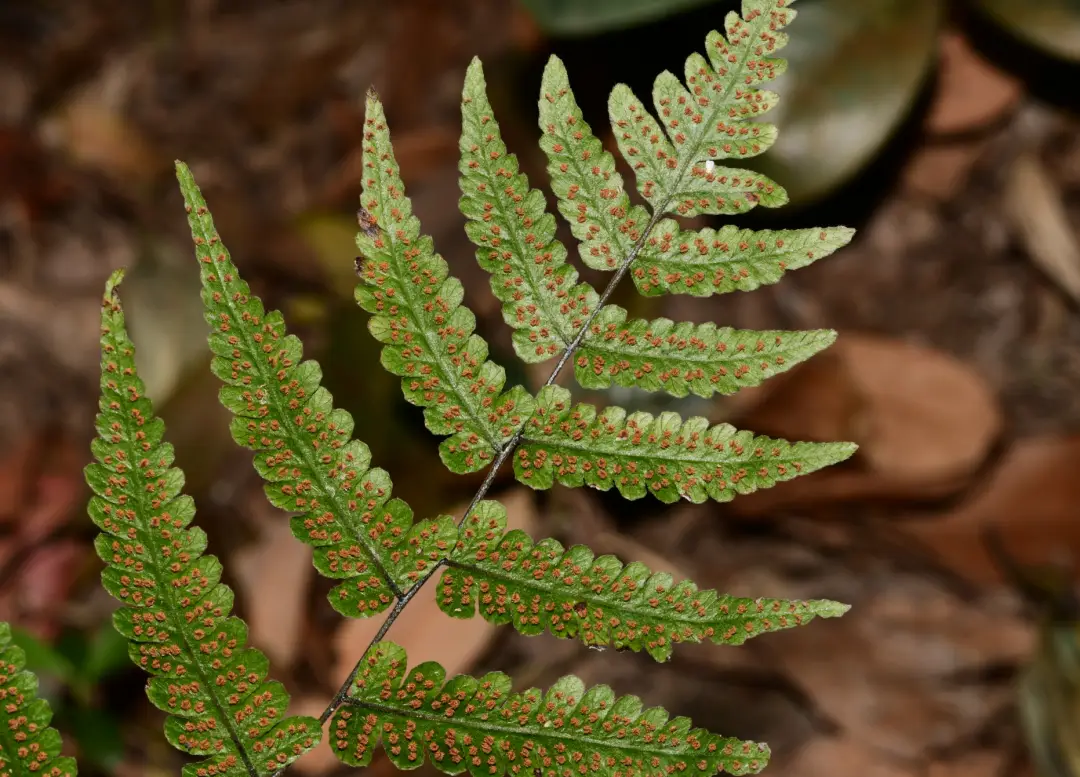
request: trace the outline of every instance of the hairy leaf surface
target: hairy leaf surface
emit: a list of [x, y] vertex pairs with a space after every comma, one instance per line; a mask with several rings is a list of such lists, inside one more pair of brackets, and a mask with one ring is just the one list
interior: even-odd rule
[[4, 703], [0, 710], [0, 773], [8, 777], [74, 777], [77, 773], [77, 765], [74, 758], [60, 756], [62, 743], [59, 732], [49, 725], [52, 719], [52, 711], [47, 701], [38, 698], [38, 678], [26, 668], [26, 656], [22, 648], [14, 644], [9, 623], [0, 622], [0, 686]]
[[462, 106], [461, 210], [469, 220], [465, 231], [478, 248], [476, 259], [491, 276], [491, 289], [503, 304], [504, 319], [514, 330], [513, 341], [516, 352], [525, 362], [538, 362], [557, 356], [572, 342], [597, 304], [598, 294], [589, 284], [579, 281], [577, 271], [567, 261], [566, 249], [555, 237], [555, 218], [546, 212], [543, 192], [529, 187], [527, 176], [520, 172], [516, 155], [508, 154], [487, 96], [482, 66], [475, 58], [466, 75]]
[[330, 726], [338, 758], [350, 765], [367, 766], [380, 740], [392, 763], [400, 769], [414, 769], [427, 761], [444, 773], [494, 776], [508, 774], [530, 777], [564, 777], [568, 774], [590, 774], [599, 777], [667, 777], [672, 774], [708, 776], [721, 771], [734, 775], [754, 774], [764, 768], [770, 755], [767, 745], [722, 737], [693, 726], [687, 717], [672, 718], [660, 707], [645, 709], [636, 696], [617, 697], [608, 686], [600, 685], [587, 689], [578, 677], [564, 675], [546, 693], [536, 688], [513, 694], [509, 676], [495, 671], [478, 678], [462, 674], [447, 680], [444, 669], [435, 662], [424, 662], [408, 670], [405, 649], [391, 643], [381, 643], [367, 655], [345, 706], [336, 713]]
[[256, 452], [254, 466], [267, 483], [265, 490], [273, 505], [296, 514], [290, 521], [295, 537], [314, 547], [314, 565], [324, 576], [343, 580], [327, 597], [336, 610], [349, 617], [369, 617], [380, 612], [446, 554], [457, 537], [451, 518], [413, 523], [413, 512], [401, 499], [391, 498], [392, 484], [386, 471], [371, 467], [371, 452], [364, 443], [350, 439], [354, 422], [349, 412], [333, 407], [331, 394], [320, 385], [322, 371], [315, 360], [303, 361], [300, 339], [287, 333], [279, 311], [265, 312], [262, 303], [240, 276], [214, 226], [212, 217], [188, 167], [176, 164], [200, 268], [206, 319], [212, 328], [209, 343], [213, 353], [212, 370], [225, 384], [220, 393], [221, 402], [235, 415], [231, 427], [235, 442]]
[[526, 426], [522, 444], [514, 454], [516, 479], [536, 489], [548, 489], [556, 482], [568, 487], [587, 485], [604, 491], [614, 486], [625, 499], [638, 499], [650, 492], [663, 502], [675, 502], [681, 497], [693, 502], [729, 501], [737, 494], [746, 494], [847, 459], [858, 447], [851, 443], [791, 443], [737, 430], [727, 423], [710, 427], [706, 418], [696, 417], [684, 421], [676, 413], [666, 412], [656, 417], [644, 412], [631, 413], [614, 406], [599, 412], [589, 404], [572, 405], [569, 391], [552, 385], [539, 392], [537, 410]]
[[591, 325], [583, 346], [574, 357], [576, 379], [584, 388], [603, 389], [613, 384], [651, 391], [663, 391], [681, 398], [690, 393], [707, 398], [715, 393], [730, 395], [745, 387], [755, 386], [809, 358], [835, 342], [836, 332], [829, 330], [778, 331], [749, 331], [717, 326], [710, 322], [698, 325], [661, 318], [651, 321], [640, 319], [626, 321], [627, 313], [622, 307], [606, 305]]
[[674, 219], [663, 219], [656, 225], [631, 270], [635, 285], [643, 295], [652, 296], [668, 293], [706, 296], [734, 291], [748, 291], [776, 282], [789, 270], [799, 269], [831, 254], [851, 241], [854, 230], [846, 227], [818, 228], [773, 231], [742, 229], [729, 225], [717, 230], [707, 228], [697, 231], [680, 230]]
[[436, 435], [452, 435], [439, 446], [444, 463], [456, 473], [476, 471], [491, 463], [497, 449], [512, 436], [532, 411], [535, 401], [520, 385], [504, 392], [505, 369], [488, 360], [488, 344], [475, 332], [475, 315], [462, 304], [464, 292], [461, 282], [449, 274], [447, 263], [434, 250], [432, 238], [421, 234], [419, 220], [414, 216], [393, 153], [382, 104], [373, 93], [368, 94], [363, 149], [364, 168], [362, 204], [380, 226], [374, 237], [361, 230], [356, 239], [362, 256], [357, 265], [361, 281], [355, 299], [372, 315], [368, 329], [383, 344], [382, 365], [401, 379], [406, 400], [425, 408], [425, 424]]
[[551, 537], [537, 542], [522, 530], [507, 531], [506, 507], [492, 500], [481, 501], [463, 525], [460, 540], [441, 579], [438, 603], [442, 610], [453, 617], [472, 618], [478, 609], [485, 620], [498, 625], [510, 624], [521, 633], [530, 636], [548, 631], [560, 638], [578, 638], [586, 645], [645, 651], [659, 662], [668, 660], [676, 643], [710, 641], [717, 644], [738, 645], [759, 634], [806, 624], [816, 616], [831, 617], [842, 615], [849, 607], [832, 601], [797, 601], [739, 598], [709, 590], [701, 591], [689, 580], [676, 583], [668, 573], [652, 573], [639, 561], [625, 565], [613, 555], [595, 556], [590, 549], [580, 544], [567, 549]]
[[220, 581], [222, 568], [215, 556], [203, 555], [208, 542], [203, 530], [189, 526], [195, 512], [193, 499], [181, 493], [184, 474], [173, 466], [173, 447], [164, 441], [164, 423], [156, 417], [135, 368], [134, 351], [114, 288], [123, 275], [118, 270], [106, 285], [101, 322], [102, 374], [98, 435], [90, 446], [97, 461], [86, 467], [86, 479], [95, 494], [89, 502], [88, 513], [102, 532], [94, 544], [106, 567], [101, 574], [104, 588], [124, 605], [114, 613], [114, 627], [130, 641], [130, 658], [152, 675], [146, 691], [151, 702], [167, 714], [166, 737], [175, 748], [206, 759], [184, 767], [184, 777], [270, 775], [319, 743], [322, 731], [318, 719], [284, 715], [290, 699], [281, 683], [266, 680], [270, 663], [260, 651], [245, 647], [247, 627], [241, 619], [230, 615], [234, 593]]

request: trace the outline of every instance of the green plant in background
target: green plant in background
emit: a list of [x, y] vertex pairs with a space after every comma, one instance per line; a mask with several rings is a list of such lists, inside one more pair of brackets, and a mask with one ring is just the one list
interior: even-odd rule
[[[785, 54], [792, 69], [775, 86], [786, 96], [774, 119], [785, 131], [771, 154], [758, 166], [762, 172], [783, 181], [794, 204], [812, 203], [844, 185], [872, 162], [905, 118], [935, 65], [938, 37], [952, 5], [972, 11], [1028, 45], [1055, 58], [1073, 62], [1080, 61], [1080, 3], [1075, 0], [805, 0], [800, 9], [802, 31]], [[585, 3], [568, 0], [519, 0], [546, 33], [563, 38], [585, 37], [646, 24], [682, 12], [715, 5], [718, 10], [733, 4], [722, 0], [595, 0]]]
[[628, 272], [641, 292], [706, 295], [757, 288], [832, 252], [852, 238], [849, 229], [684, 231], [672, 216], [739, 213], [786, 203], [785, 190], [765, 176], [722, 164], [764, 153], [776, 138], [775, 126], [755, 121], [776, 104], [776, 94], [756, 88], [784, 72], [785, 27], [796, 15], [784, 0], [744, 0], [743, 14], [726, 17], [726, 37], [712, 31], [706, 38], [707, 56], [690, 55], [683, 80], [668, 72], [657, 77], [652, 112], [624, 85], [612, 90], [609, 111], [620, 150], [634, 170], [643, 205], [632, 202], [613, 160], [582, 118], [560, 61], [551, 58], [540, 91], [540, 127], [554, 192], [588, 266], [614, 272], [603, 293], [581, 281], [555, 236], [555, 220], [503, 144], [477, 60], [467, 72], [462, 103], [461, 210], [524, 362], [555, 361], [549, 379], [535, 396], [521, 386], [507, 388], [504, 369], [490, 360], [458, 280], [421, 230], [405, 194], [380, 101], [368, 95], [356, 299], [370, 315], [369, 331], [383, 345], [381, 361], [441, 441], [441, 459], [453, 473], [489, 472], [458, 525], [447, 515], [417, 521], [362, 442], [350, 438], [354, 422], [321, 385], [321, 372], [276, 311], [268, 313], [237, 272], [187, 165], [176, 163], [200, 270], [210, 349], [235, 442], [252, 450], [270, 502], [291, 514], [293, 535], [313, 548], [314, 566], [336, 582], [328, 601], [343, 616], [367, 618], [389, 611], [375, 639], [319, 719], [285, 715], [290, 697], [269, 675], [268, 659], [251, 646], [203, 531], [191, 526], [195, 509], [140, 377], [116, 289], [121, 271], [106, 284], [102, 313], [102, 388], [93, 463], [86, 470], [104, 587], [122, 604], [113, 619], [133, 661], [150, 673], [147, 696], [168, 715], [164, 733], [175, 748], [202, 759], [185, 767], [187, 777], [277, 774], [319, 742], [328, 719], [330, 747], [348, 765], [367, 765], [379, 743], [400, 769], [428, 761], [443, 772], [564, 777], [584, 771], [627, 776], [758, 772], [769, 758], [767, 745], [714, 735], [628, 696], [566, 676], [546, 691], [514, 691], [506, 674], [448, 677], [434, 661], [410, 667], [403, 649], [384, 640], [387, 630], [424, 584], [439, 574], [437, 601], [451, 618], [481, 617], [531, 636], [545, 632], [591, 645], [645, 652], [663, 662], [684, 642], [728, 644], [847, 611], [839, 602], [736, 598], [605, 556], [506, 529], [505, 508], [487, 496], [499, 467], [511, 458], [516, 478], [534, 488], [587, 485], [634, 499], [725, 501], [846, 459], [856, 450], [850, 443], [789, 443], [667, 412], [658, 416], [579, 404], [555, 380], [568, 364], [581, 386], [631, 385], [676, 396], [729, 394], [789, 368], [831, 344], [835, 332], [742, 332], [709, 324], [635, 320], [606, 300]]

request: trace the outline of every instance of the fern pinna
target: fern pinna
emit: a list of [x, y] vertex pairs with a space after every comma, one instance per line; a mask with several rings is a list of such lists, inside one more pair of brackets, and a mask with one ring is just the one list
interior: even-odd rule
[[319, 722], [330, 720], [330, 745], [345, 764], [365, 765], [380, 742], [395, 765], [411, 769], [427, 760], [445, 773], [657, 776], [673, 773], [756, 772], [768, 762], [768, 746], [716, 736], [629, 697], [566, 676], [549, 689], [516, 692], [504, 674], [447, 678], [438, 663], [409, 667], [403, 649], [382, 638], [421, 587], [438, 574], [437, 604], [449, 616], [508, 624], [524, 635], [549, 634], [668, 660], [680, 642], [729, 644], [847, 611], [837, 602], [736, 598], [577, 546], [507, 530], [505, 508], [487, 495], [499, 468], [511, 458], [515, 478], [536, 489], [587, 485], [634, 499], [725, 501], [846, 459], [856, 447], [847, 443], [790, 443], [667, 411], [657, 416], [578, 403], [555, 379], [569, 363], [581, 387], [635, 386], [676, 396], [730, 394], [790, 368], [833, 343], [835, 332], [740, 331], [714, 325], [635, 319], [607, 300], [627, 272], [641, 293], [707, 295], [757, 288], [835, 251], [853, 236], [847, 228], [795, 230], [683, 229], [673, 216], [738, 213], [785, 203], [784, 189], [761, 175], [716, 163], [763, 153], [775, 139], [777, 129], [757, 120], [778, 98], [757, 86], [780, 74], [791, 0], [744, 0], [742, 16], [729, 14], [725, 34], [709, 33], [706, 56], [689, 56], [683, 81], [666, 72], [655, 81], [653, 113], [624, 86], [614, 88], [608, 105], [617, 146], [634, 171], [642, 204], [632, 203], [614, 160], [581, 116], [562, 63], [553, 56], [542, 77], [539, 124], [553, 190], [587, 267], [614, 272], [602, 293], [581, 279], [556, 235], [556, 220], [503, 143], [478, 59], [467, 70], [462, 102], [461, 207], [478, 262], [489, 273], [517, 354], [526, 362], [556, 361], [539, 392], [508, 384], [464, 303], [464, 288], [419, 225], [402, 183], [381, 102], [368, 93], [355, 299], [370, 315], [368, 330], [383, 345], [381, 359], [440, 442], [441, 459], [453, 473], [488, 472], [459, 523], [446, 515], [417, 520], [362, 441], [352, 440], [353, 420], [321, 385], [321, 372], [275, 310], [268, 313], [240, 276], [187, 165], [176, 164], [200, 270], [212, 361], [236, 443], [251, 449], [270, 502], [289, 513], [294, 536], [312, 547], [315, 568], [336, 582], [328, 601], [346, 617], [368, 618], [389, 610], [371, 646], [327, 707], [320, 720], [284, 716], [287, 698], [281, 686], [266, 681], [267, 660], [244, 643], [244, 623], [228, 615], [232, 600], [201, 531], [187, 527], [195, 512], [137, 375], [112, 279], [107, 287], [103, 317], [103, 394], [95, 463], [87, 470], [107, 589], [124, 603], [115, 624], [132, 642], [132, 657], [154, 675], [147, 692], [171, 716], [166, 732], [176, 747], [210, 759], [189, 768], [191, 775], [277, 773], [319, 740]]
[[36, 676], [26, 669], [26, 655], [22, 649], [13, 643], [11, 628], [8, 623], [0, 622], [0, 729], [0, 775], [7, 777], [75, 777], [78, 771], [74, 758], [61, 756], [61, 737], [55, 728], [50, 727], [52, 712], [47, 702], [37, 697], [38, 682]]
[[173, 464], [173, 448], [164, 439], [164, 423], [155, 416], [135, 367], [134, 351], [115, 290], [124, 273], [117, 270], [107, 284], [103, 301], [101, 332], [102, 367], [100, 411], [92, 450], [97, 461], [86, 467], [86, 479], [95, 494], [89, 502], [89, 514], [101, 531], [94, 545], [106, 566], [101, 575], [104, 588], [124, 605], [113, 616], [114, 627], [129, 640], [132, 660], [152, 675], [146, 690], [151, 702], [170, 715], [164, 732], [175, 748], [206, 759], [184, 767], [185, 777], [273, 774], [319, 743], [322, 733], [317, 719], [284, 716], [290, 698], [280, 683], [267, 681], [268, 660], [260, 651], [246, 646], [247, 625], [230, 614], [234, 593], [220, 581], [222, 566], [214, 556], [203, 555], [208, 541], [202, 529], [188, 527], [195, 514], [193, 499], [181, 493], [185, 477]]

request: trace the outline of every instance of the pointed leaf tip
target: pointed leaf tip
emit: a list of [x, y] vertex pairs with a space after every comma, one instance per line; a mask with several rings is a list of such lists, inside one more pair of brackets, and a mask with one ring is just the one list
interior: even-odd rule
[[115, 294], [115, 290], [122, 282], [126, 273], [126, 268], [121, 267], [112, 272], [106, 282], [104, 296], [105, 300], [111, 302]]

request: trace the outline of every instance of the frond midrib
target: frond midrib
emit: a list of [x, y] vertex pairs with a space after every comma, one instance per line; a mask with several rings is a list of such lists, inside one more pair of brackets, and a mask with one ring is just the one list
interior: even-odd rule
[[[139, 525], [136, 529], [146, 547], [154, 548], [155, 552], [147, 554], [149, 558], [147, 563], [152, 567], [158, 596], [164, 597], [167, 602], [166, 610], [171, 633], [179, 635], [195, 669], [202, 687], [210, 698], [216, 711], [216, 719], [224, 725], [249, 775], [258, 777], [259, 773], [250, 759], [238, 730], [227, 708], [217, 696], [217, 687], [199, 659], [200, 653], [185, 627], [185, 619], [180, 616], [183, 607], [178, 603], [174, 588], [166, 583], [174, 577], [167, 570], [158, 551], [157, 542], [142, 525], [145, 516], [151, 515], [155, 512], [145, 489], [136, 487], [134, 491], [138, 504]], [[125, 418], [125, 441], [124, 446], [129, 458], [125, 463], [129, 471], [129, 481], [135, 484], [133, 476], [138, 473], [136, 462], [140, 461], [143, 457], [132, 442], [126, 442], [133, 436]], [[191, 565], [197, 563], [206, 553], [192, 559]], [[169, 502], [175, 501], [180, 495], [176, 495]]]
[[[470, 572], [478, 576], [489, 578], [519, 587], [554, 595], [573, 590], [575, 600], [597, 605], [623, 613], [662, 621], [666, 623], [676, 623], [700, 627], [715, 626], [726, 621], [723, 615], [717, 619], [694, 618], [687, 614], [660, 612], [650, 607], [636, 607], [630, 604], [613, 603], [588, 590], [575, 589], [567, 586], [545, 585], [531, 577], [526, 580], [497, 570], [493, 570], [458, 559], [451, 558], [445, 565]], [[739, 616], [730, 616], [731, 621], [739, 620]], [[706, 593], [695, 590], [695, 594]]]
[[[478, 729], [482, 731], [519, 737], [525, 735], [535, 739], [547, 739], [554, 742], [565, 742], [584, 743], [594, 747], [601, 752], [608, 750], [619, 750], [641, 756], [653, 756], [667, 758], [673, 758], [688, 755], [682, 749], [675, 751], [660, 751], [644, 746], [635, 747], [623, 741], [613, 741], [580, 734], [562, 735], [550, 729], [533, 726], [528, 728], [504, 726], [486, 721], [480, 721], [475, 718], [447, 718], [446, 716], [419, 710], [406, 710], [350, 696], [345, 702], [347, 706], [365, 708], [384, 714], [391, 714], [403, 720], [420, 719], [431, 722], [442, 728], [458, 726]], [[671, 724], [670, 719], [665, 725]]]
[[[523, 434], [524, 441], [538, 445], [553, 445], [561, 448], [588, 453], [595, 455], [616, 457], [633, 456], [677, 464], [689, 463], [712, 466], [740, 464], [744, 466], [750, 466], [759, 461], [765, 461], [761, 458], [741, 462], [728, 459], [712, 459], [689, 455], [677, 456], [667, 454], [663, 451], [651, 452], [634, 451], [629, 449], [615, 449], [591, 447], [563, 437], [531, 437], [527, 431]], [[780, 456], [767, 458], [769, 463], [794, 464], [803, 461], [805, 457]], [[816, 445], [841, 445], [844, 443], [821, 443]], [[778, 440], [773, 442], [781, 442], [792, 447], [793, 443]], [[671, 447], [676, 451], [683, 451], [686, 449]]]

